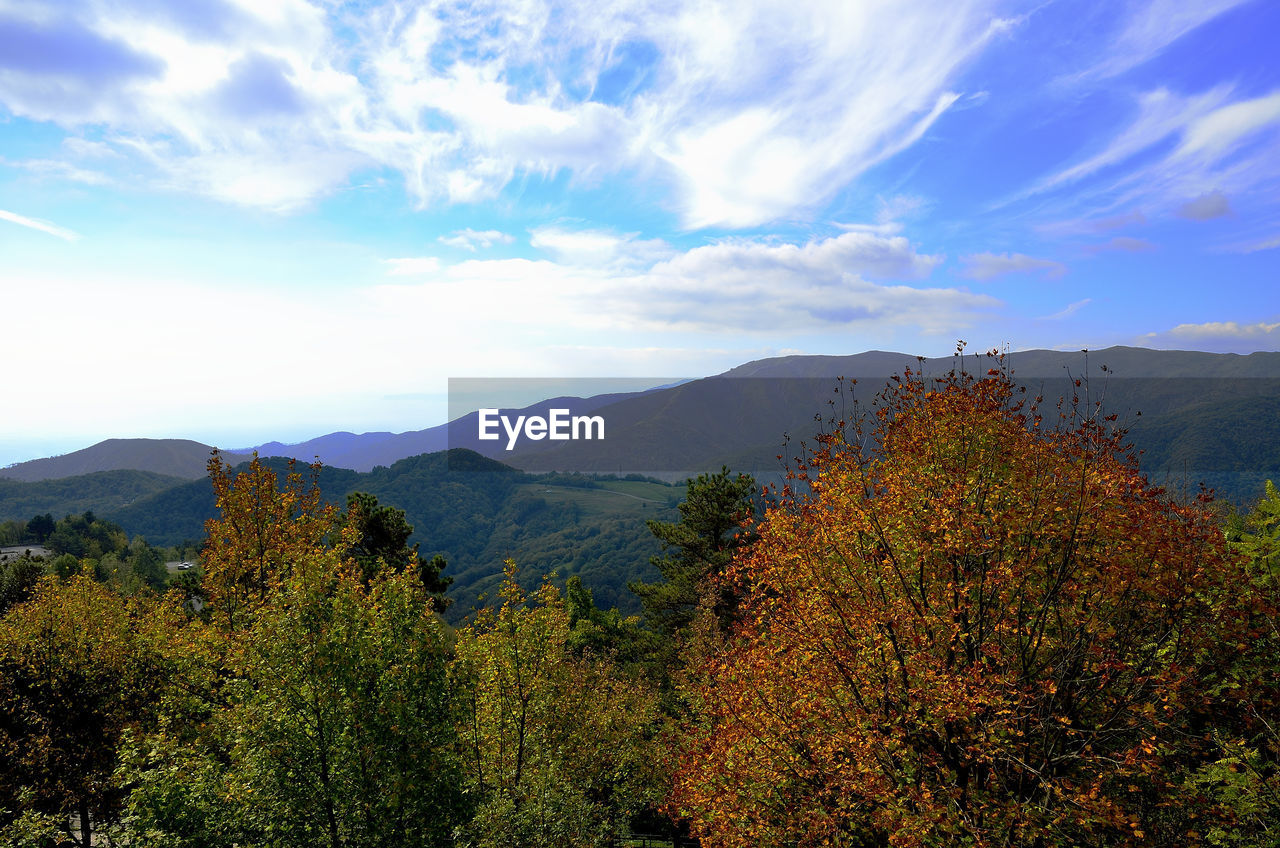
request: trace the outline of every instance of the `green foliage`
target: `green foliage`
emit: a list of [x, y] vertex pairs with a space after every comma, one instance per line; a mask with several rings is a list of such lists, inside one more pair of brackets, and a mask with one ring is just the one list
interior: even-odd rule
[[56, 523], [52, 515], [47, 513], [43, 515], [37, 515], [27, 522], [26, 532], [38, 543], [43, 544], [56, 528]]
[[34, 515], [41, 520], [34, 529], [28, 526], [28, 531], [38, 543], [52, 530], [43, 520], [53, 521], [53, 516], [82, 513], [88, 510], [104, 515], [117, 511], [132, 503], [185, 483], [186, 479], [146, 471], [117, 470], [97, 472], [59, 479], [28, 482], [0, 477], [0, 519], [27, 519]]
[[515, 580], [515, 565], [508, 561], [500, 609], [482, 611], [475, 623], [459, 631], [453, 673], [460, 742], [468, 790], [479, 803], [472, 822], [461, 831], [462, 844], [492, 848], [607, 845], [639, 810], [659, 799], [659, 783], [654, 771], [660, 754], [654, 737], [657, 724], [656, 698], [641, 684], [621, 676], [606, 657], [576, 655], [572, 649], [569, 611], [555, 588], [547, 583], [528, 597]]
[[408, 572], [417, 576], [426, 591], [433, 596], [433, 603], [437, 611], [443, 612], [450, 603], [443, 595], [454, 579], [441, 575], [448, 563], [440, 553], [427, 560], [420, 555], [417, 544], [410, 546], [409, 541], [414, 529], [406, 520], [404, 511], [393, 507], [379, 504], [376, 496], [361, 491], [347, 495], [347, 520], [357, 533], [358, 539], [346, 552], [360, 565], [363, 579], [367, 583], [386, 567], [398, 572]]
[[1268, 479], [1263, 496], [1246, 516], [1231, 516], [1226, 532], [1233, 549], [1245, 558], [1254, 593], [1261, 605], [1254, 618], [1250, 641], [1241, 645], [1234, 661], [1221, 674], [1202, 681], [1206, 689], [1225, 702], [1212, 716], [1211, 730], [1212, 754], [1189, 774], [1183, 789], [1189, 804], [1201, 798], [1209, 800], [1207, 844], [1229, 848], [1276, 848], [1280, 841], [1280, 745], [1280, 599], [1280, 492]]
[[233, 733], [231, 783], [244, 800], [241, 813], [260, 832], [287, 821], [293, 835], [279, 835], [281, 844], [380, 845], [399, 844], [446, 845], [463, 812], [457, 764], [454, 759], [441, 625], [433, 618], [430, 600], [413, 575], [399, 574], [377, 579], [367, 591], [353, 573], [332, 574], [333, 563], [315, 562], [298, 568], [270, 605], [264, 609], [247, 641], [244, 667], [230, 694], [235, 705], [222, 719]]
[[[755, 482], [749, 475], [732, 476], [726, 467], [719, 472], [687, 481], [687, 498], [679, 507], [681, 518], [675, 523], [648, 520], [647, 527], [662, 543], [667, 553], [650, 561], [664, 577], [662, 581], [652, 583], [634, 582], [629, 587], [640, 599], [647, 623], [657, 632], [673, 638], [687, 630], [701, 604], [703, 591], [711, 589], [707, 580], [721, 575], [736, 553], [752, 544], [756, 534], [742, 525], [752, 517]], [[733, 616], [734, 600], [731, 593], [717, 586], [717, 596], [710, 602], [716, 616], [725, 626]]]
[[[368, 577], [346, 553], [357, 544], [356, 528], [321, 498], [316, 486], [294, 473], [281, 482], [270, 468], [256, 461], [234, 478], [216, 459], [210, 468], [222, 515], [210, 524], [205, 557], [208, 619], [187, 618], [171, 655], [185, 662], [187, 687], [173, 695], [157, 728], [130, 740], [118, 780], [131, 788], [126, 822], [132, 837], [145, 844], [169, 846], [328, 846], [445, 845], [466, 816], [447, 687], [447, 637], [417, 572], [386, 568]], [[191, 587], [170, 599], [190, 611]]]
[[73, 555], [78, 558], [100, 559], [106, 554], [124, 554], [128, 548], [128, 536], [120, 526], [97, 518], [91, 510], [81, 515], [69, 515], [58, 521], [46, 541], [47, 547], [56, 553]]
[[10, 608], [27, 600], [34, 591], [39, 580], [46, 572], [45, 563], [26, 557], [20, 557], [15, 559], [0, 562], [0, 618]]
[[[625, 614], [639, 611], [638, 601], [627, 589], [628, 581], [652, 579], [657, 574], [649, 561], [661, 548], [645, 528], [644, 518], [669, 519], [676, 489], [661, 483], [570, 474], [526, 475], [464, 450], [415, 456], [363, 474], [341, 469], [321, 468], [316, 483], [329, 503], [346, 503], [347, 494], [362, 492], [378, 499], [378, 509], [403, 510], [404, 522], [415, 529], [406, 544], [421, 550], [419, 561], [429, 566], [437, 554], [446, 559], [453, 582], [448, 591], [454, 602], [446, 614], [456, 624], [478, 603], [479, 596], [495, 591], [500, 581], [498, 565], [507, 557], [516, 557], [534, 574], [554, 572], [567, 576], [580, 575], [603, 607], [618, 606]], [[215, 496], [208, 480], [187, 483], [112, 513], [113, 520], [157, 544], [174, 544], [201, 534], [204, 522], [215, 515]], [[287, 472], [287, 461], [269, 457], [259, 463], [278, 474]]]

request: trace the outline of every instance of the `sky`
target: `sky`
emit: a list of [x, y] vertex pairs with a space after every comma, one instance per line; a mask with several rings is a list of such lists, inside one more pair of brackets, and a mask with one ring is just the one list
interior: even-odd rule
[[956, 347], [1094, 349], [1117, 344], [1241, 353], [1280, 349], [1280, 65], [1274, 51], [1280, 4], [1257, 0], [1014, 3], [995, 0], [629, 0], [465, 2], [338, 0], [0, 0], [0, 350], [7, 382], [0, 419], [0, 465], [77, 449], [109, 437], [182, 437], [230, 448], [341, 431], [409, 431], [442, 423], [449, 377], [700, 377], [767, 356], [889, 350], [937, 357]]

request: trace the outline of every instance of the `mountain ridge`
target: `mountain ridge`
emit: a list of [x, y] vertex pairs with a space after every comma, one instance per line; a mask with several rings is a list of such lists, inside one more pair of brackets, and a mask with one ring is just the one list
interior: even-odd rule
[[[613, 437], [609, 445], [526, 443], [513, 453], [498, 443], [478, 440], [475, 412], [428, 428], [400, 433], [336, 431], [297, 443], [266, 442], [253, 448], [222, 451], [228, 457], [247, 457], [253, 449], [263, 456], [285, 456], [363, 472], [407, 458], [460, 446], [524, 468], [536, 463], [544, 470], [556, 467], [607, 472], [650, 471], [695, 471], [734, 458], [771, 463], [781, 447], [783, 432], [807, 438], [825, 381], [841, 376], [863, 382], [856, 395], [866, 399], [866, 382], [902, 373], [907, 367], [930, 374], [946, 373], [958, 363], [955, 356], [923, 358], [893, 351], [873, 350], [851, 355], [795, 355], [754, 360], [712, 376], [638, 392], [615, 393], [584, 398], [560, 397], [540, 401], [512, 412], [544, 415], [553, 405], [576, 414], [609, 410]], [[1115, 346], [1089, 351], [1024, 350], [1007, 353], [1005, 361], [1016, 379], [1050, 396], [1071, 394], [1069, 378], [1085, 376], [1116, 388], [1121, 406], [1163, 412], [1189, 402], [1190, 392], [1175, 384], [1138, 386], [1141, 380], [1212, 381], [1280, 379], [1280, 352], [1225, 354]], [[26, 481], [57, 479], [108, 470], [138, 470], [191, 479], [203, 476], [212, 446], [181, 439], [110, 439], [73, 453], [19, 463], [0, 470], [0, 477]], [[965, 352], [960, 361], [966, 369], [976, 367], [982, 355]], [[722, 428], [725, 419], [749, 423], [736, 434]], [[765, 381], [757, 391], [729, 381], [743, 379]], [[645, 459], [664, 452], [663, 470]], [[780, 381], [818, 380], [811, 386]], [[1062, 387], [1036, 382], [1062, 379]], [[1259, 387], [1242, 384], [1245, 396]], [[687, 443], [692, 434], [702, 447]], [[723, 439], [722, 451], [711, 450]], [[629, 451], [616, 447], [626, 441]]]

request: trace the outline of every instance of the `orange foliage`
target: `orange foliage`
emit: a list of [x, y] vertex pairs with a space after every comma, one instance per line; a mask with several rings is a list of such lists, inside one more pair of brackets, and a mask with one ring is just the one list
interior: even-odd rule
[[1163, 797], [1164, 765], [1176, 753], [1194, 713], [1205, 708], [1195, 683], [1235, 649], [1239, 570], [1202, 506], [1177, 506], [1146, 483], [1108, 422], [1069, 414], [1052, 426], [1018, 400], [1018, 390], [1003, 370], [979, 379], [959, 371], [932, 383], [909, 371], [880, 396], [866, 449], [857, 425], [828, 436], [799, 475], [806, 491], [789, 488], [761, 524], [760, 542], [727, 573], [742, 598], [740, 626], [713, 650], [707, 649], [687, 691], [696, 716], [687, 729], [673, 802], [708, 846], [830, 845], [1119, 845], [1144, 843], [1149, 799]]
[[215, 453], [207, 465], [220, 515], [206, 522], [207, 539], [202, 558], [205, 597], [217, 622], [231, 631], [242, 629], [259, 605], [296, 564], [320, 557], [341, 532], [352, 537], [343, 541], [344, 550], [354, 543], [355, 529], [342, 529], [338, 507], [323, 500], [318, 486], [319, 462], [311, 467], [311, 479], [305, 482], [291, 459], [282, 485], [273, 469], [262, 463], [255, 453], [247, 470], [233, 476], [232, 469]]

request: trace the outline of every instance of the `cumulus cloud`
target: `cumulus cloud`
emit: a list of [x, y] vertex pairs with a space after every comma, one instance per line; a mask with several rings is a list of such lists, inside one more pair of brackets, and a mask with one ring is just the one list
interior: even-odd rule
[[1005, 254], [996, 254], [988, 252], [964, 256], [960, 259], [965, 266], [962, 276], [984, 282], [1009, 274], [1041, 271], [1045, 278], [1058, 279], [1066, 273], [1067, 267], [1061, 262], [1029, 256], [1021, 253]]
[[[69, 0], [56, 8], [19, 6], [0, 17], [0, 101], [12, 114], [69, 128], [101, 127], [103, 144], [134, 159], [138, 178], [239, 203], [287, 212], [341, 186], [360, 170], [398, 171], [415, 203], [473, 202], [493, 197], [517, 175], [553, 175], [565, 170], [584, 183], [621, 172], [655, 178], [674, 192], [672, 200], [687, 227], [748, 227], [815, 208], [864, 170], [918, 142], [962, 96], [953, 90], [958, 73], [1005, 27], [994, 0], [961, 0], [941, 15], [929, 0], [908, 0], [887, 7], [805, 2], [781, 8], [767, 0], [711, 0], [694, 4], [657, 0], [528, 0], [522, 4], [427, 2], [348, 5], [299, 0], [262, 3]], [[227, 188], [226, 179], [238, 172], [264, 177]]]
[[1181, 217], [1193, 220], [1208, 220], [1232, 215], [1232, 210], [1227, 196], [1220, 191], [1215, 190], [1190, 200], [1177, 209], [1177, 214]]
[[1166, 331], [1149, 333], [1139, 338], [1139, 343], [1156, 348], [1186, 348], [1216, 352], [1250, 353], [1255, 351], [1280, 350], [1280, 320], [1273, 322], [1261, 321], [1249, 323], [1241, 323], [1233, 321], [1193, 323], [1180, 324]]
[[768, 335], [781, 330], [810, 330], [910, 328], [929, 333], [953, 333], [1002, 305], [998, 299], [961, 289], [877, 283], [867, 277], [890, 272], [894, 278], [920, 280], [941, 260], [915, 253], [905, 239], [851, 233], [801, 244], [731, 239], [678, 252], [666, 247], [666, 259], [610, 261], [634, 248], [627, 237], [591, 231], [540, 231], [535, 238], [555, 259], [470, 260], [440, 269], [429, 286], [382, 286], [378, 294], [410, 310], [429, 301], [435, 309], [452, 300], [486, 303], [486, 318], [497, 326], [529, 325], [570, 326], [580, 330], [677, 333], [689, 330]]

